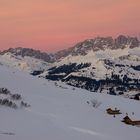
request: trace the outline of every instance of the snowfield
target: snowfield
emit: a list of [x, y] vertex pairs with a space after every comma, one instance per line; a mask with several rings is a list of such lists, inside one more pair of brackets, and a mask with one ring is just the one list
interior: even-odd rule
[[6, 66], [16, 68], [22, 71], [31, 72], [33, 70], [43, 70], [48, 68], [50, 64], [42, 60], [26, 56], [25, 57], [17, 56], [14, 55], [9, 52], [10, 53], [3, 54], [5, 55], [0, 55], [0, 63]]
[[[84, 90], [71, 87], [58, 82], [58, 86], [53, 82], [45, 80], [40, 78], [34, 77], [22, 71], [19, 71], [15, 69], [6, 67], [0, 65], [0, 87], [8, 88], [12, 92], [21, 94], [24, 99], [32, 106], [28, 108], [23, 108], [13, 109], [6, 107], [0, 105], [0, 140], [133, 140], [140, 140], [140, 128], [135, 126], [130, 126], [125, 124], [121, 122], [121, 121], [127, 112], [132, 119], [136, 119], [140, 120], [140, 102], [138, 101], [127, 99], [117, 96], [113, 96], [109, 95], [90, 92]], [[118, 116], [114, 117], [107, 114], [105, 110], [109, 107], [114, 108], [116, 107], [121, 110], [122, 114]], [[91, 101], [96, 100], [99, 104], [96, 108], [92, 106]], [[131, 114], [134, 112], [134, 115]]]

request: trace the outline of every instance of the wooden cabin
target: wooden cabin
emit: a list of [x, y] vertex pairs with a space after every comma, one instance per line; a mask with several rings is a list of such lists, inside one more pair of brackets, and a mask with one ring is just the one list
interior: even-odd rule
[[114, 109], [116, 110], [112, 110], [111, 108], [107, 108], [109, 109], [106, 109], [107, 113], [111, 115], [116, 115], [123, 114], [119, 111], [121, 110]]
[[140, 125], [140, 120], [135, 121], [137, 120], [134, 121], [132, 120], [127, 116], [123, 118], [122, 122], [124, 122], [126, 124], [136, 126], [136, 125]]

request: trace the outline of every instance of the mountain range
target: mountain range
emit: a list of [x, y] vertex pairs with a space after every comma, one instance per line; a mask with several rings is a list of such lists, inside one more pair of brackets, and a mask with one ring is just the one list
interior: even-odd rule
[[92, 139], [101, 140], [138, 140], [140, 136], [139, 130], [140, 118], [140, 113], [139, 109], [140, 101], [140, 41], [134, 37], [127, 37], [122, 35], [114, 39], [111, 37], [99, 37], [81, 42], [70, 48], [51, 54], [28, 48], [13, 48], [0, 52], [0, 113], [1, 117], [0, 122], [0, 140], [25, 140], [38, 139], [42, 140], [46, 139], [53, 140], [94, 140]]
[[131, 98], [135, 98], [134, 95], [138, 95], [140, 91], [140, 41], [136, 37], [132, 37], [121, 35], [114, 39], [111, 37], [97, 37], [93, 39], [89, 39], [79, 43], [74, 46], [70, 48], [59, 51], [53, 54], [49, 54], [41, 51], [27, 48], [11, 48], [0, 53], [0, 64], [20, 69], [30, 73], [30, 74], [50, 80], [56, 81], [60, 81], [73, 86], [86, 89], [91, 91], [102, 92], [114, 95], [120, 95]]
[[42, 60], [47, 62], [52, 63], [64, 57], [66, 57], [69, 55], [75, 56], [80, 55], [84, 55], [88, 54], [89, 51], [96, 51], [109, 49], [114, 50], [119, 49], [123, 49], [128, 47], [131, 48], [135, 48], [140, 46], [140, 42], [136, 37], [132, 37], [121, 35], [114, 39], [111, 37], [97, 37], [93, 39], [89, 39], [82, 42], [78, 43], [73, 47], [59, 51], [53, 54], [48, 54], [44, 52], [41, 52], [41, 51], [28, 48], [24, 48], [20, 47], [16, 48], [11, 48], [0, 53], [2, 55], [8, 52], [12, 53], [12, 54], [24, 57], [24, 56], [28, 56], [33, 57], [38, 59], [42, 59]]

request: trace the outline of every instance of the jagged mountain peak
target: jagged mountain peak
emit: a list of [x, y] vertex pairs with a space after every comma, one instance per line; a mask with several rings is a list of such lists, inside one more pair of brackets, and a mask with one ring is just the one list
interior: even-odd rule
[[102, 49], [103, 50], [107, 48], [111, 49], [115, 49], [122, 48], [122, 49], [126, 47], [134, 48], [135, 47], [139, 47], [140, 45], [140, 41], [136, 38], [138, 37], [133, 37], [121, 35], [120, 34], [117, 38], [113, 39], [111, 36], [107, 37], [97, 37], [93, 39], [89, 39], [79, 43], [76, 45], [74, 46], [77, 48], [84, 48], [89, 49], [87, 48], [91, 49], [91, 47], [94, 51]]
[[111, 50], [119, 49], [123, 49], [127, 47], [132, 48], [139, 47], [140, 45], [140, 41], [135, 37], [126, 36], [122, 35], [119, 35], [118, 37], [114, 39], [111, 37], [97, 37], [93, 39], [89, 39], [85, 40], [82, 42], [77, 43], [74, 47], [57, 52], [55, 55], [57, 59], [68, 56], [69, 55], [75, 56], [80, 55], [85, 55], [90, 51], [96, 51], [108, 49], [113, 49]]
[[140, 45], [140, 41], [136, 38], [138, 37], [133, 37], [121, 35], [119, 36], [115, 39], [115, 43], [116, 47], [123, 46], [124, 46], [124, 47], [128, 45], [131, 49], [132, 48], [139, 47]]

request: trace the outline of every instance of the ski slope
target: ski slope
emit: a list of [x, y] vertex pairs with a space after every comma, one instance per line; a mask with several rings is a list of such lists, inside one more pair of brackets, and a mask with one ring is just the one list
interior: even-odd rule
[[[89, 92], [85, 90], [79, 89], [73, 89], [73, 87], [68, 86], [61, 83], [56, 84], [50, 81], [32, 76], [16, 69], [5, 67], [0, 65], [0, 87], [5, 87], [14, 93], [20, 93], [25, 100], [32, 106], [28, 108], [23, 108], [13, 109], [6, 107], [0, 105], [0, 140], [51, 140], [133, 140], [140, 140], [140, 128], [138, 127], [125, 125], [121, 121], [125, 115], [126, 111], [132, 119], [140, 119], [140, 113], [139, 109], [140, 105], [140, 102], [132, 100], [114, 96], [104, 94], [100, 94]], [[108, 107], [119, 108], [123, 114], [119, 116], [114, 117], [109, 115], [105, 111]], [[93, 107], [90, 101], [95, 99], [102, 104], [96, 108]], [[89, 101], [89, 104], [86, 102]], [[131, 113], [134, 112], [134, 115]]]

